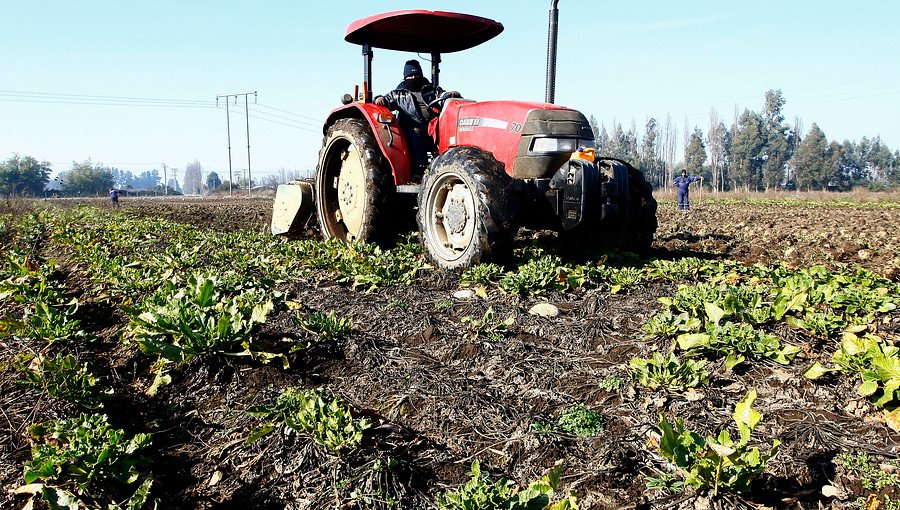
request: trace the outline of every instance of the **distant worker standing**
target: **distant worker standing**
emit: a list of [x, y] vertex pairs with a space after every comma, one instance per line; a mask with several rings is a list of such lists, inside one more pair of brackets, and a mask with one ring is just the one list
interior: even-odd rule
[[675, 178], [674, 184], [677, 188], [678, 210], [690, 210], [689, 199], [689, 185], [693, 182], [702, 181], [702, 177], [698, 176], [689, 176], [686, 170], [682, 170], [681, 175]]
[[113, 207], [117, 208], [120, 207], [119, 202], [119, 190], [118, 190], [114, 188], [110, 188], [109, 191], [109, 196]]

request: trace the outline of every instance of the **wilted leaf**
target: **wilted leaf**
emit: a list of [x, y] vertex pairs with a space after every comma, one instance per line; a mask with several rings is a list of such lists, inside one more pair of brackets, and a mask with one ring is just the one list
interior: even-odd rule
[[878, 388], [878, 382], [873, 380], [869, 380], [864, 382], [858, 387], [857, 392], [858, 394], [865, 397], [870, 396], [876, 392]]
[[815, 362], [813, 365], [803, 372], [803, 377], [811, 380], [815, 380], [820, 378], [826, 374], [834, 371], [834, 369], [830, 369], [824, 366], [819, 362]]
[[900, 408], [897, 408], [892, 411], [885, 411], [884, 414], [885, 423], [894, 431], [900, 432]]
[[710, 337], [707, 333], [694, 333], [692, 334], [685, 334], [679, 335], [677, 339], [678, 347], [683, 350], [688, 350], [708, 345]]
[[726, 315], [726, 312], [716, 304], [708, 302], [704, 302], [704, 306], [707, 316], [715, 325], [719, 325], [720, 320]]
[[750, 431], [757, 425], [762, 415], [754, 409], [752, 407], [757, 395], [755, 390], [752, 390], [736, 405], [733, 417], [738, 426], [741, 435], [742, 443], [746, 444], [749, 440], [750, 436]]
[[744, 361], [745, 361], [745, 357], [742, 355], [734, 353], [728, 353], [725, 360], [725, 365], [727, 370], [733, 370], [733, 368]]
[[707, 445], [720, 457], [724, 458], [734, 454], [736, 450], [732, 448], [712, 442], [708, 442]]

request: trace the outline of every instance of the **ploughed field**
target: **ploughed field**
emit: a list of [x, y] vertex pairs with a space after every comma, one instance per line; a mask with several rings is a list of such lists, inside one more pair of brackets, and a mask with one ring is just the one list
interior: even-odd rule
[[7, 202], [0, 212], [0, 409], [0, 507], [16, 508], [28, 503], [130, 508], [539, 508], [745, 508], [898, 508], [900, 424], [900, 312], [900, 205], [895, 196], [816, 196], [800, 195], [705, 199], [689, 213], [677, 212], [671, 198], [660, 194], [658, 235], [651, 254], [602, 253], [573, 255], [546, 233], [521, 233], [513, 260], [504, 265], [483, 264], [460, 274], [437, 271], [425, 264], [414, 235], [400, 236], [392, 247], [352, 246], [318, 240], [312, 224], [305, 239], [287, 241], [267, 235], [272, 198], [190, 199], [122, 199], [122, 209], [110, 210], [106, 201]]

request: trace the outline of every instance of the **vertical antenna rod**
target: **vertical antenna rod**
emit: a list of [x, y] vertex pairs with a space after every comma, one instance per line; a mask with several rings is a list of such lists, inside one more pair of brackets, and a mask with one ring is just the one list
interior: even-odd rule
[[556, 70], [557, 48], [558, 22], [558, 0], [551, 0], [551, 4], [549, 16], [547, 63], [546, 88], [545, 102], [553, 104], [555, 100], [555, 84]]

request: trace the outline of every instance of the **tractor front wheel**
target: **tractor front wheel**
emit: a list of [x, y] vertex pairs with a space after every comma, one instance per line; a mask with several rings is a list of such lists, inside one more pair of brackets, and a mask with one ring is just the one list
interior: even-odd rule
[[417, 216], [424, 252], [437, 267], [445, 269], [461, 269], [492, 259], [502, 258], [510, 254], [512, 240], [518, 230], [515, 221], [515, 199], [511, 191], [511, 180], [500, 163], [489, 153], [474, 147], [456, 147], [448, 150], [435, 160], [424, 180], [419, 197], [419, 208]]
[[316, 203], [317, 215], [322, 233], [325, 238], [336, 238], [346, 241], [378, 241], [387, 235], [387, 226], [384, 211], [391, 189], [391, 173], [367, 123], [358, 119], [340, 119], [328, 128], [319, 157], [316, 179]]

